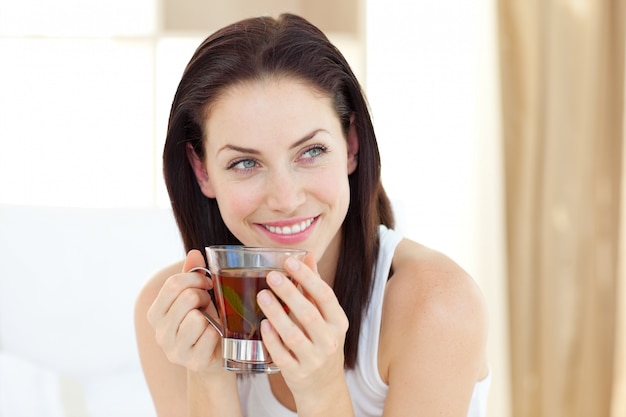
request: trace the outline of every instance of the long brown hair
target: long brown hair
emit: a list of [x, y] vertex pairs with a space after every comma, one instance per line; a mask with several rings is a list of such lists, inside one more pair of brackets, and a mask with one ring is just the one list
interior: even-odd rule
[[172, 104], [163, 158], [165, 180], [176, 220], [186, 249], [201, 249], [209, 245], [239, 243], [223, 222], [216, 200], [205, 197], [201, 191], [187, 157], [186, 146], [190, 142], [199, 157], [204, 158], [203, 125], [211, 106], [224, 90], [233, 84], [274, 75], [291, 76], [305, 81], [332, 97], [336, 112], [346, 135], [353, 116], [359, 142], [358, 167], [349, 177], [350, 203], [342, 228], [343, 238], [334, 283], [334, 291], [350, 322], [344, 349], [346, 367], [353, 368], [356, 360], [361, 322], [371, 294], [372, 281], [378, 249], [378, 224], [393, 227], [394, 222], [390, 204], [381, 184], [379, 152], [366, 100], [357, 79], [343, 56], [321, 31], [301, 17], [285, 13], [278, 18], [261, 17], [244, 20], [225, 27], [209, 37], [199, 46], [185, 69]]

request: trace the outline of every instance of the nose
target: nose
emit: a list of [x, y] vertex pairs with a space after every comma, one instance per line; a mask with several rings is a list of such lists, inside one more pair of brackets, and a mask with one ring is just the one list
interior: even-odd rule
[[303, 183], [296, 173], [286, 170], [281, 170], [280, 172], [276, 172], [269, 175], [266, 184], [267, 205], [271, 210], [286, 213], [293, 213], [298, 207], [304, 203], [306, 198]]

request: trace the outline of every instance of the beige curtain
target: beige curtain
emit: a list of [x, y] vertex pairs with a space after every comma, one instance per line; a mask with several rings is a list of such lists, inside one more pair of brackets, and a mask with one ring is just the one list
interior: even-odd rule
[[507, 229], [511, 331], [512, 408], [514, 417], [602, 417], [624, 413], [623, 392], [624, 346], [618, 351], [624, 325], [624, 300], [618, 296], [626, 284], [619, 264], [621, 177], [624, 109], [624, 40], [625, 0], [497, 0], [501, 69]]

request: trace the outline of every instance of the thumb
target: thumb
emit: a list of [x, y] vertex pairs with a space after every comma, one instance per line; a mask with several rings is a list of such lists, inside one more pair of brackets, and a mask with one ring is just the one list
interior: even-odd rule
[[203, 256], [201, 252], [196, 249], [191, 249], [188, 253], [183, 264], [183, 268], [182, 272], [185, 273], [191, 269], [195, 267], [206, 267], [205, 261]]
[[[193, 269], [197, 267], [206, 268], [205, 263], [204, 257], [200, 251], [196, 249], [191, 249], [188, 253], [183, 264], [182, 272], [186, 273]], [[213, 289], [213, 281], [209, 274], [207, 274], [207, 271], [199, 270], [195, 272], [197, 272], [206, 278], [205, 282], [208, 283], [207, 289]]]
[[303, 261], [311, 270], [317, 274], [318, 274], [318, 270], [316, 261], [315, 260], [315, 255], [312, 253], [308, 252], [305, 256], [303, 260]]

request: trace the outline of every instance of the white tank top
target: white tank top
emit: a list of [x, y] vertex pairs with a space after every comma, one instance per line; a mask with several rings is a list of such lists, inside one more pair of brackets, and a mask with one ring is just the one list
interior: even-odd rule
[[[355, 368], [345, 372], [346, 380], [351, 397], [355, 417], [378, 417], [382, 415], [388, 388], [379, 374], [377, 361], [384, 292], [396, 246], [402, 239], [402, 235], [381, 225], [379, 231], [380, 246], [375, 274], [371, 300], [360, 330], [358, 354]], [[267, 375], [259, 374], [238, 377], [239, 394], [244, 417], [296, 417], [297, 414], [287, 409], [273, 396]], [[490, 376], [475, 385], [467, 417], [485, 417]]]

